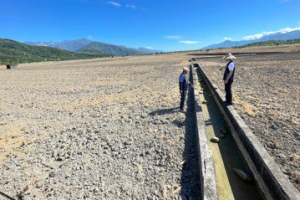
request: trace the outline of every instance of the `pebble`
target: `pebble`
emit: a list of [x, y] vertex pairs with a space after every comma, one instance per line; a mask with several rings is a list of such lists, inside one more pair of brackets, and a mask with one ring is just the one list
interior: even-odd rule
[[215, 143], [219, 143], [219, 138], [217, 137], [212, 137], [210, 140], [210, 141]]
[[242, 180], [250, 182], [254, 180], [252, 176], [253, 175], [251, 175], [248, 173], [242, 170], [237, 168], [233, 168], [233, 170]]

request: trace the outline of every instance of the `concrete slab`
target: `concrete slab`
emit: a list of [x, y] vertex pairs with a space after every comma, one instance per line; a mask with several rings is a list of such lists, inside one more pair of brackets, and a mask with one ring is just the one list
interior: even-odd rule
[[[200, 103], [199, 92], [196, 86], [193, 91], [194, 95], [195, 108], [195, 112], [197, 123], [196, 121], [197, 126], [198, 144], [199, 144], [198, 149], [200, 172], [201, 187], [201, 191], [202, 199], [205, 200], [218, 200], [219, 198], [217, 187], [214, 162], [209, 148], [208, 143], [206, 136], [205, 129], [205, 124], [203, 116], [202, 109]], [[193, 84], [198, 83], [198, 79], [195, 75], [195, 71], [193, 67], [192, 66], [194, 65], [191, 65], [190, 75], [192, 76]]]

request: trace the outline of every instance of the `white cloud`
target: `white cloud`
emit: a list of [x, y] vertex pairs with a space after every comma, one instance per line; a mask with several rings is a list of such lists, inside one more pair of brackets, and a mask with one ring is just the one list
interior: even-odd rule
[[227, 40], [231, 41], [233, 39], [229, 37], [225, 37], [224, 40], [225, 41], [229, 41]]
[[154, 50], [154, 48], [152, 47], [144, 47], [149, 50]]
[[164, 36], [164, 38], [173, 40], [177, 40], [181, 38], [181, 36], [175, 35], [171, 35], [167, 36]]
[[86, 37], [89, 39], [93, 39], [93, 36], [90, 35]]
[[133, 9], [137, 9], [138, 8], [134, 5], [126, 4], [126, 7], [129, 8]]
[[197, 41], [180, 41], [180, 43], [187, 44], [197, 44], [199, 42]]
[[268, 35], [272, 35], [278, 33], [286, 33], [297, 30], [300, 30], [300, 27], [295, 28], [291, 28], [287, 27], [288, 28], [281, 29], [277, 31], [264, 32], [252, 35], [251, 35], [244, 37], [244, 40], [251, 40], [258, 39], [264, 36]]
[[121, 7], [121, 4], [113, 1], [109, 1], [108, 4], [109, 4], [116, 7]]

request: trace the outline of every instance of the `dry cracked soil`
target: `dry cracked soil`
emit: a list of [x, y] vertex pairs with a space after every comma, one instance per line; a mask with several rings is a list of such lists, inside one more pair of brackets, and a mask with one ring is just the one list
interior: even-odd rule
[[[0, 69], [0, 197], [29, 200], [34, 199], [56, 199], [60, 200], [75, 199], [197, 199], [199, 186], [194, 132], [193, 113], [191, 98], [187, 101], [188, 107], [186, 114], [178, 112], [179, 97], [178, 78], [182, 68], [192, 56], [188, 53], [171, 54], [73, 61], [24, 64], [17, 70]], [[285, 55], [263, 55], [238, 57], [236, 80], [233, 86], [235, 107], [280, 167], [298, 189], [300, 179], [299, 164], [300, 160], [299, 145], [299, 97], [300, 57], [298, 53]], [[220, 59], [213, 58], [199, 60], [213, 80], [222, 88], [221, 72], [216, 69], [226, 64]]]
[[[197, 198], [198, 181], [194, 178], [197, 172], [197, 162], [192, 155], [196, 150], [184, 144], [188, 143], [193, 146], [193, 137], [185, 134], [193, 131], [193, 121], [185, 122], [186, 114], [178, 112], [179, 101], [178, 78], [182, 68], [188, 58], [184, 56], [169, 55], [163, 56], [147, 56], [74, 61], [25, 64], [16, 70], [9, 70], [1, 69], [0, 76], [0, 163], [0, 198], [9, 197], [16, 199], [53, 199], [57, 200], [72, 199], [178, 199]], [[185, 123], [189, 123], [190, 128], [187, 132]]]

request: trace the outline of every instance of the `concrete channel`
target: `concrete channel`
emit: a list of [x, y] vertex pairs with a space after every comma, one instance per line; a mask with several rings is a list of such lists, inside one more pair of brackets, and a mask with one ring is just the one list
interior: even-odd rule
[[[201, 199], [222, 200], [228, 200], [232, 199], [243, 200], [277, 199], [284, 200], [299, 200], [299, 192], [283, 174], [277, 165], [239, 115], [232, 106], [224, 106], [223, 101], [225, 100], [221, 92], [209, 78], [204, 70], [196, 63], [190, 66], [191, 70], [190, 74], [194, 84], [194, 96], [197, 130], [198, 150], [200, 171]], [[248, 181], [244, 180], [234, 172], [234, 168], [239, 170], [247, 175]], [[214, 143], [209, 140], [214, 137], [219, 137], [219, 143]], [[222, 139], [220, 130], [226, 131]]]

